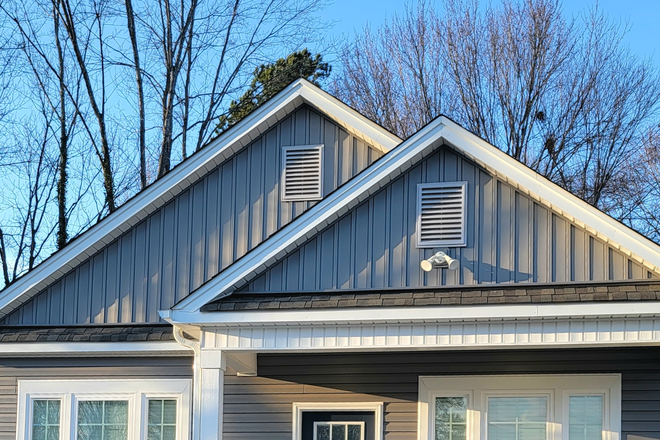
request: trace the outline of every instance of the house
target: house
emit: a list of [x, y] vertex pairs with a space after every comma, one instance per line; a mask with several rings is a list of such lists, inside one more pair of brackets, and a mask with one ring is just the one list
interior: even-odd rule
[[190, 440], [627, 440], [660, 437], [660, 247], [557, 186], [448, 119], [440, 116], [404, 142], [304, 80], [297, 81], [158, 181], [0, 293], [0, 439], [35, 440]]

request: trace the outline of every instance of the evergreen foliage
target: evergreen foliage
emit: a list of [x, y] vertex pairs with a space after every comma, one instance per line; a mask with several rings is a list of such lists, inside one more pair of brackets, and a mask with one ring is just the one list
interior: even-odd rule
[[275, 63], [263, 64], [254, 70], [254, 76], [249, 88], [238, 101], [232, 100], [228, 112], [219, 119], [219, 123], [216, 129], [216, 133], [221, 133], [238, 122], [266, 101], [274, 96], [296, 79], [304, 78], [319, 87], [319, 81], [329, 76], [331, 72], [331, 66], [327, 63], [323, 62], [320, 54], [312, 55], [307, 48], [292, 53], [285, 58], [278, 59]]

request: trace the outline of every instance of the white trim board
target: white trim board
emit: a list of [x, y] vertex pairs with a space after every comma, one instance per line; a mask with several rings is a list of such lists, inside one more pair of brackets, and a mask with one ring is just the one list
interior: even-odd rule
[[292, 440], [301, 440], [302, 436], [302, 418], [303, 412], [314, 411], [330, 412], [335, 411], [373, 411], [375, 415], [374, 419], [375, 431], [374, 440], [382, 440], [383, 436], [383, 402], [294, 402], [292, 406]]
[[7, 357], [29, 357], [33, 356], [42, 357], [46, 355], [51, 357], [82, 356], [191, 356], [192, 352], [174, 341], [149, 342], [139, 341], [136, 342], [17, 342], [0, 344], [0, 356]]
[[237, 150], [246, 145], [302, 104], [307, 104], [317, 109], [352, 133], [384, 152], [389, 151], [400, 143], [400, 139], [325, 92], [303, 79], [299, 79], [238, 123], [235, 127], [213, 140], [203, 148], [125, 203], [114, 212], [37, 266], [14, 283], [0, 292], [0, 318], [8, 314], [56, 279], [128, 230], [229, 157]]
[[629, 301], [627, 302], [594, 302], [551, 304], [475, 305], [468, 306], [370, 307], [308, 309], [292, 310], [287, 309], [271, 310], [249, 310], [178, 314], [173, 315], [177, 318], [186, 318], [186, 321], [172, 321], [176, 324], [189, 324], [199, 326], [224, 326], [239, 327], [244, 326], [293, 325], [335, 323], [358, 324], [385, 323], [427, 323], [465, 321], [487, 321], [557, 319], [648, 317], [660, 317], [660, 301]]
[[185, 313], [179, 317], [180, 312], [195, 312], [219, 295], [230, 291], [238, 283], [250, 280], [320, 231], [324, 227], [358, 204], [419, 161], [429, 152], [430, 148], [446, 142], [459, 151], [516, 187], [521, 191], [593, 233], [620, 251], [652, 270], [657, 271], [660, 264], [660, 246], [616, 221], [543, 177], [447, 118], [439, 117], [398, 146], [398, 147], [324, 199], [297, 219], [288, 227], [279, 232], [173, 307], [171, 311], [163, 311], [162, 317], [185, 323]]
[[523, 320], [508, 321], [399, 324], [395, 323], [375, 324], [276, 325], [263, 327], [231, 327], [205, 328], [203, 336], [204, 348], [237, 351], [274, 352], [323, 351], [371, 351], [445, 349], [510, 349], [623, 346], [660, 346], [660, 318], [600, 318], [602, 319], [548, 320], [535, 321]]

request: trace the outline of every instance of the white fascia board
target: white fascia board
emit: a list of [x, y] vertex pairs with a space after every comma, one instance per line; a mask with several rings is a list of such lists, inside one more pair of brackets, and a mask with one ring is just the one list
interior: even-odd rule
[[387, 153], [401, 143], [402, 139], [391, 133], [379, 125], [375, 123], [321, 89], [313, 86], [309, 83], [305, 82], [301, 90], [301, 96], [307, 103], [319, 109], [331, 117], [334, 121], [352, 131], [357, 130], [358, 136], [382, 152]]
[[[276, 258], [285, 254], [285, 250], [299, 240], [305, 239], [309, 234], [313, 234], [319, 227], [332, 221], [348, 210], [348, 206], [360, 195], [371, 189], [376, 190], [381, 186], [378, 182], [403, 168], [408, 168], [412, 163], [414, 158], [422, 151], [440, 139], [440, 135], [443, 125], [440, 118], [434, 121], [398, 146], [396, 154], [390, 154], [372, 165], [325, 198], [298, 218], [289, 226], [283, 229], [203, 285], [197, 290], [174, 306], [172, 310], [188, 312], [194, 312], [242, 279], [250, 276], [258, 268], [265, 267]], [[160, 315], [166, 318], [166, 313]]]
[[39, 356], [44, 357], [83, 356], [147, 356], [192, 355], [191, 351], [174, 341], [155, 341], [151, 342], [140, 341], [136, 342], [15, 342], [0, 344], [0, 357], [22, 357]]
[[637, 261], [656, 271], [660, 265], [660, 246], [637, 232], [615, 220], [610, 216], [595, 208], [485, 141], [449, 119], [443, 117], [445, 127], [442, 134], [443, 138], [455, 148], [484, 165], [497, 171], [499, 175], [527, 190], [541, 199], [551, 204], [554, 209], [577, 220], [596, 233], [598, 237], [625, 248], [629, 252], [642, 259]]
[[304, 79], [300, 79], [291, 84], [275, 97], [265, 103], [242, 120], [225, 135], [219, 136], [163, 177], [157, 180], [124, 204], [113, 213], [75, 239], [63, 249], [54, 254], [8, 287], [0, 292], [0, 318], [5, 316], [36, 293], [48, 283], [55, 273], [65, 271], [107, 244], [181, 192], [181, 188], [185, 187], [209, 171], [232, 153], [234, 147], [241, 148], [243, 139], [257, 137], [251, 133], [272, 121], [279, 120], [279, 114], [290, 105], [306, 102], [317, 107], [333, 119], [351, 124], [352, 128], [364, 138], [373, 140], [375, 147], [387, 152], [402, 141], [401, 140], [328, 94], [322, 91]]
[[324, 309], [243, 311], [231, 311], [200, 313], [192, 313], [180, 311], [170, 311], [166, 319], [171, 323], [204, 326], [226, 327], [321, 324], [367, 324], [390, 323], [424, 323], [525, 320], [572, 319], [639, 317], [653, 317], [660, 316], [660, 301], [646, 301], [642, 302], [610, 303], [555, 304], [521, 305], [428, 306], [420, 307], [375, 307]]

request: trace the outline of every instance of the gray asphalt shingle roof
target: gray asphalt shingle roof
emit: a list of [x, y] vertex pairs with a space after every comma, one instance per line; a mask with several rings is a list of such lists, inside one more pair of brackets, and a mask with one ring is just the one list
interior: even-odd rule
[[0, 343], [25, 342], [127, 342], [150, 341], [168, 341], [173, 340], [172, 329], [171, 325], [127, 326], [116, 326], [86, 326], [64, 327], [0, 327]]
[[500, 285], [448, 286], [437, 288], [423, 288], [417, 289], [314, 292], [259, 293], [237, 292], [209, 303], [201, 308], [203, 312], [251, 310], [338, 308], [369, 307], [392, 307], [415, 306], [511, 304], [518, 303], [558, 303], [608, 301], [650, 301], [660, 300], [660, 280], [628, 280], [612, 282], [524, 285], [520, 284]]

